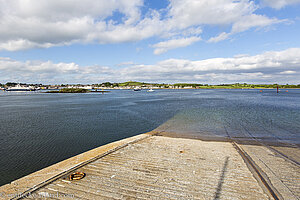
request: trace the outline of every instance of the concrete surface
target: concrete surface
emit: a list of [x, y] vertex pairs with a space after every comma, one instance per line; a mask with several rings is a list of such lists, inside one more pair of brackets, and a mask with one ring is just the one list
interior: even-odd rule
[[69, 181], [66, 175], [34, 192], [28, 197], [35, 198], [49, 197], [52, 199], [161, 199], [269, 199], [249, 170], [240, 155], [234, 148], [231, 143], [225, 142], [217, 142], [157, 136], [153, 136], [127, 146], [86, 165], [76, 170], [87, 174], [82, 180], [73, 181]]
[[[293, 200], [300, 199], [300, 168], [297, 164], [292, 162], [287, 159], [285, 159], [279, 154], [275, 152], [264, 146], [252, 145], [241, 145], [242, 147], [253, 160], [256, 164], [263, 172], [267, 176], [269, 180], [271, 185], [277, 190], [280, 195], [282, 199]], [[273, 147], [282, 152], [287, 153], [287, 151], [289, 156], [295, 154], [294, 157], [295, 158], [300, 155], [299, 148], [279, 147]], [[293, 154], [290, 152], [294, 152]]]
[[39, 187], [53, 178], [62, 174], [65, 172], [91, 161], [92, 160], [105, 155], [110, 152], [118, 149], [131, 143], [131, 142], [135, 142], [148, 137], [152, 135], [158, 133], [154, 131], [148, 133], [142, 134], [104, 145], [70, 158], [58, 163], [38, 171], [29, 175], [16, 180], [10, 183], [0, 187], [0, 199], [10, 199], [14, 197], [19, 197], [23, 192], [32, 190]]

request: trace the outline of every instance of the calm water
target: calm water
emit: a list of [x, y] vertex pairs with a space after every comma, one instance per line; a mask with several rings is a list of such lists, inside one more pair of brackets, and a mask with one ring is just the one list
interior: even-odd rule
[[296, 146], [300, 146], [300, 90], [284, 90], [277, 94], [275, 90], [232, 90], [157, 90], [151, 93], [145, 91], [135, 92], [127, 90], [115, 90], [105, 94], [94, 93], [80, 94], [49, 94], [33, 92], [0, 92], [0, 185], [4, 184], [40, 169], [75, 155], [110, 142], [149, 131], [159, 127], [164, 130], [178, 133], [222, 137], [227, 137], [228, 133], [232, 137], [241, 138], [254, 137], [261, 140], [289, 144]]

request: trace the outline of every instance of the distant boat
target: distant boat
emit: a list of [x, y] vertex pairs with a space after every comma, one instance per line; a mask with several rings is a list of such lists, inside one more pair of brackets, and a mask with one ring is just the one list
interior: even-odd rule
[[136, 87], [132, 90], [135, 91], [141, 91], [141, 88], [137, 87]]
[[6, 91], [34, 91], [37, 90], [33, 87], [32, 87], [28, 86], [30, 87], [22, 86], [19, 84], [18, 85], [11, 87], [7, 88]]
[[155, 91], [151, 88], [151, 89], [147, 91], [149, 92], [153, 92]]

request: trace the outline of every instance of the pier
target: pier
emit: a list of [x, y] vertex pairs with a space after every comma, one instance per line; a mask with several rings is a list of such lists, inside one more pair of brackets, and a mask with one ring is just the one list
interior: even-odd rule
[[[105, 145], [63, 161], [0, 187], [0, 199], [22, 199], [26, 198], [39, 199], [45, 198], [54, 199], [295, 199], [299, 198], [299, 169], [292, 162], [287, 167], [285, 158], [275, 157], [278, 172], [285, 166], [288, 173], [280, 172], [274, 175], [271, 169], [261, 163], [274, 162], [274, 154], [264, 155], [265, 160], [252, 156], [262, 152], [263, 146], [243, 145], [232, 142], [216, 141], [208, 141], [186, 138], [171, 137], [161, 132], [154, 131], [149, 133], [139, 135]], [[286, 187], [283, 182], [278, 179], [280, 175], [287, 178], [292, 176], [294, 181], [291, 188]], [[70, 176], [76, 172], [85, 173], [84, 177], [78, 180], [70, 180]]]

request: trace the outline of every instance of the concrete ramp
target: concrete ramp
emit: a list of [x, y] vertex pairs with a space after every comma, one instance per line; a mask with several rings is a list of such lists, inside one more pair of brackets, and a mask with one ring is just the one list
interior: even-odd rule
[[83, 172], [87, 175], [79, 180], [69, 181], [69, 174], [63, 176], [28, 195], [29, 198], [72, 199], [269, 199], [268, 195], [262, 189], [247, 167], [242, 158], [230, 142], [212, 142], [188, 139], [163, 137], [164, 136], [152, 136], [124, 147], [77, 169], [74, 171]]

